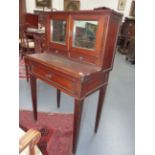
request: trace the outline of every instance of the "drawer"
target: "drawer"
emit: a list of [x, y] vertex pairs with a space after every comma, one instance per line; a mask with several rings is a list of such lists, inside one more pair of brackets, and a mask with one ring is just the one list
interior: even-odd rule
[[60, 89], [62, 89], [72, 93], [75, 94], [76, 90], [76, 84], [75, 80], [72, 79], [68, 77], [63, 74], [62, 74], [57, 71], [50, 69], [46, 68], [48, 67], [44, 67], [41, 65], [42, 66], [35, 64], [31, 64], [31, 73], [33, 74], [37, 77], [45, 81], [46, 81], [52, 85], [59, 88]]

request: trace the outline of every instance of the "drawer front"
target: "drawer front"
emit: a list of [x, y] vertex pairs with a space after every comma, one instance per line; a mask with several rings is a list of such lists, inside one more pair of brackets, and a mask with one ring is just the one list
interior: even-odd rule
[[72, 93], [75, 94], [76, 90], [76, 82], [73, 80], [66, 77], [68, 76], [65, 76], [62, 74], [54, 70], [48, 69], [47, 67], [43, 67], [39, 65], [35, 64], [32, 64], [31, 67], [31, 73], [35, 75], [43, 80], [44, 80], [51, 83], [53, 85], [59, 88]]

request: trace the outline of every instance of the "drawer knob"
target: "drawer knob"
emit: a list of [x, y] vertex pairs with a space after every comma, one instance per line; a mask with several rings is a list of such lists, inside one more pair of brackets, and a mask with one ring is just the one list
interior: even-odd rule
[[51, 78], [52, 76], [52, 74], [46, 74], [45, 77], [47, 78]]

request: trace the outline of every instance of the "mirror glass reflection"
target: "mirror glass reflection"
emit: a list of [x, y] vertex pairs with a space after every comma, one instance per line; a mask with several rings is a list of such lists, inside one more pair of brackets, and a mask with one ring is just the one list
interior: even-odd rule
[[91, 50], [95, 49], [96, 38], [96, 34], [98, 25], [98, 22], [96, 21], [89, 21], [79, 20], [75, 20], [74, 22], [73, 39], [73, 47], [78, 47], [85, 48]]
[[66, 40], [66, 21], [64, 20], [51, 20], [51, 41], [54, 42], [61, 44], [65, 44]]

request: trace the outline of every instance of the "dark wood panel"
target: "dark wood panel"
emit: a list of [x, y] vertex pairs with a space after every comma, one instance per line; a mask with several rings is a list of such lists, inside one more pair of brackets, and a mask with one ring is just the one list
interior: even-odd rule
[[110, 17], [113, 19], [109, 21], [108, 32], [106, 43], [105, 49], [103, 57], [103, 59], [102, 63], [103, 69], [112, 69], [113, 65], [114, 58], [116, 51], [116, 47], [117, 43], [118, 35], [119, 30], [120, 22], [117, 16], [113, 15], [115, 16]]

